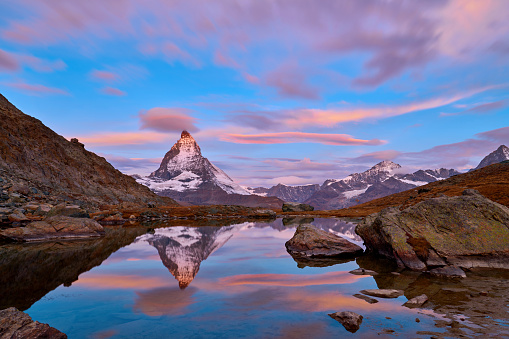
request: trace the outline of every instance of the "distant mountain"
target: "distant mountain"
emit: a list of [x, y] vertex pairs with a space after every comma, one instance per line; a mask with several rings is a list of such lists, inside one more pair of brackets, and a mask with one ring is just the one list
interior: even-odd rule
[[164, 265], [175, 278], [178, 282], [180, 288], [184, 289], [190, 285], [200, 268], [201, 262], [205, 260], [215, 251], [220, 248], [240, 229], [240, 225], [217, 227], [210, 226], [202, 227], [180, 227], [162, 228], [156, 229], [154, 234], [146, 234], [137, 238], [136, 242], [145, 241], [156, 248]]
[[509, 160], [509, 148], [504, 145], [500, 145], [499, 148], [488, 155], [483, 159], [475, 169], [479, 169], [493, 164], [503, 162], [501, 161]]
[[19, 189], [25, 195], [40, 201], [49, 201], [53, 203], [64, 201], [71, 201], [89, 207], [100, 207], [104, 205], [127, 203], [139, 204], [146, 207], [148, 203], [156, 203], [169, 205], [176, 204], [173, 200], [160, 198], [142, 185], [138, 184], [133, 178], [118, 171], [102, 157], [86, 150], [84, 145], [76, 139], [69, 141], [44, 125], [41, 121], [23, 113], [0, 94], [0, 177], [7, 178], [13, 183], [12, 190]]
[[288, 201], [301, 202], [309, 204], [320, 210], [324, 210], [339, 209], [360, 204], [365, 202], [392, 194], [400, 192], [435, 181], [444, 179], [460, 173], [452, 169], [420, 170], [410, 174], [402, 174], [400, 165], [390, 161], [386, 160], [377, 164], [368, 170], [361, 173], [353, 173], [343, 179], [330, 179], [325, 181], [322, 185], [288, 186], [280, 184], [271, 188], [261, 188], [249, 189], [256, 194], [272, 194], [281, 199]]
[[158, 195], [170, 197], [179, 201], [194, 204], [206, 205], [217, 204], [232, 204], [253, 207], [271, 207], [276, 208], [281, 207], [283, 201], [275, 197], [264, 197], [252, 194], [233, 181], [226, 173], [214, 165], [202, 155], [200, 148], [189, 132], [183, 131], [180, 138], [165, 155], [158, 169], [146, 177], [133, 175], [137, 182], [147, 186]]
[[288, 186], [283, 184], [279, 184], [270, 188], [259, 187], [255, 188], [247, 188], [247, 190], [253, 194], [264, 196], [274, 196], [288, 202], [301, 202], [307, 199], [320, 189], [320, 184], [313, 184], [297, 186]]

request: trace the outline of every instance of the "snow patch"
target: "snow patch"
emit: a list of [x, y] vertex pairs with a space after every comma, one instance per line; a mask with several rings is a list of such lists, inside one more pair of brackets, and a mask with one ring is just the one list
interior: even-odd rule
[[358, 190], [354, 190], [343, 192], [344, 196], [348, 199], [350, 199], [354, 197], [358, 196], [366, 192], [367, 189], [373, 185], [368, 185], [366, 188]]

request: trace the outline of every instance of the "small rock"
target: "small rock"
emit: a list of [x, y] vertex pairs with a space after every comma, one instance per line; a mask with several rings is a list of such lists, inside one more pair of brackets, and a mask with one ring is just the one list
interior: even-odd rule
[[367, 296], [366, 295], [358, 294], [354, 294], [353, 296], [357, 298], [361, 299], [369, 303], [369, 304], [373, 304], [378, 302], [378, 300]]
[[14, 222], [20, 222], [30, 220], [22, 213], [18, 212], [14, 212], [8, 216], [9, 221]]
[[354, 333], [359, 329], [363, 319], [363, 316], [349, 311], [342, 311], [344, 312], [339, 312], [328, 314], [330, 317], [336, 320], [342, 324], [346, 330], [352, 333]]
[[487, 296], [488, 294], [489, 293], [485, 291], [481, 291], [480, 293], [479, 291], [479, 295], [483, 296]]
[[64, 216], [76, 218], [88, 218], [90, 217], [89, 213], [85, 210], [76, 205], [65, 206], [64, 204], [59, 204], [61, 205], [58, 205], [53, 208], [47, 213], [48, 217], [57, 216]]
[[389, 317], [385, 317], [385, 319], [391, 320], [393, 318]]
[[370, 270], [367, 270], [363, 268], [358, 268], [349, 272], [350, 273], [356, 275], [377, 275], [378, 273], [374, 271]]
[[396, 272], [392, 272], [390, 273], [397, 276], [401, 275], [401, 273]]
[[287, 202], [282, 205], [282, 211], [285, 212], [296, 212], [309, 211], [313, 211], [314, 209], [314, 207], [310, 205], [301, 203], [300, 203]]
[[396, 298], [403, 295], [404, 291], [400, 290], [388, 289], [369, 289], [367, 290], [361, 290], [360, 292], [366, 295], [377, 297], [386, 298]]
[[460, 268], [456, 266], [450, 265], [452, 266], [448, 266], [437, 268], [435, 268], [429, 271], [430, 274], [434, 276], [440, 277], [451, 278], [466, 278], [466, 275], [464, 271]]
[[465, 189], [462, 193], [462, 195], [466, 196], [470, 196], [481, 195], [481, 194], [478, 190], [472, 189]]
[[415, 322], [419, 323], [421, 321], [419, 320], [421, 319], [417, 318], [416, 317]]
[[417, 307], [423, 305], [428, 299], [428, 297], [424, 294], [423, 294], [416, 297], [409, 299], [405, 304], [404, 302], [403, 306], [410, 307]]

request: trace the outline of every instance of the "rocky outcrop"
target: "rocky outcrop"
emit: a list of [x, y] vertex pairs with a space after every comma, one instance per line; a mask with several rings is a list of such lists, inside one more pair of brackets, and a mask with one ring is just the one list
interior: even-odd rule
[[301, 203], [300, 203], [287, 202], [282, 205], [282, 211], [285, 212], [298, 212], [313, 211], [314, 207], [310, 205]]
[[339, 312], [328, 314], [330, 317], [336, 320], [342, 324], [348, 332], [354, 333], [359, 329], [363, 319], [363, 316], [353, 312], [349, 311], [342, 311], [344, 312]]
[[369, 216], [357, 226], [356, 233], [362, 237], [368, 250], [395, 260], [399, 266], [405, 266], [413, 270], [425, 270], [450, 265], [456, 265], [462, 267], [490, 267], [509, 268], [509, 209], [484, 197], [474, 190], [465, 190], [462, 196], [456, 197], [440, 197], [427, 200], [401, 211], [397, 208], [387, 208], [378, 213]]
[[103, 158], [85, 149], [84, 145], [76, 141], [72, 142], [57, 134], [38, 120], [21, 112], [4, 97], [0, 94], [0, 185], [3, 189], [0, 196], [5, 196], [9, 199], [14, 199], [13, 203], [20, 203], [32, 200], [50, 203], [54, 205], [65, 201], [69, 201], [81, 206], [96, 207], [102, 205], [133, 204], [146, 206], [150, 202], [165, 205], [176, 204], [172, 200], [159, 197], [144, 186], [137, 183], [134, 178], [123, 174], [117, 170]]
[[27, 314], [18, 310], [14, 306], [0, 311], [0, 339], [23, 338], [40, 339], [45, 338], [62, 339], [67, 338], [67, 335], [54, 328], [49, 326], [49, 325], [33, 321], [31, 317]]
[[320, 230], [309, 224], [305, 224], [297, 227], [296, 231], [293, 237], [285, 243], [286, 248], [289, 254], [296, 258], [315, 258], [338, 257], [352, 257], [357, 256], [363, 253], [362, 248], [343, 238], [326, 231]]
[[42, 221], [36, 221], [31, 223], [24, 227], [17, 227], [6, 229], [0, 231], [0, 240], [15, 241], [36, 241], [66, 238], [98, 237], [104, 234], [104, 230], [102, 226], [94, 220], [85, 218], [76, 218], [64, 216], [52, 216], [54, 217], [49, 217]]
[[400, 296], [404, 295], [404, 291], [400, 290], [390, 289], [368, 289], [366, 290], [361, 290], [360, 292], [366, 295], [382, 298], [396, 298]]

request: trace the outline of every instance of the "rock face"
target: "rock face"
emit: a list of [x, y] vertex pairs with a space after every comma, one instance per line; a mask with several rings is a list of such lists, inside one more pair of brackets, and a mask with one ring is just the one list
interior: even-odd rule
[[501, 145], [499, 148], [488, 155], [484, 158], [483, 159], [475, 169], [479, 169], [493, 164], [503, 162], [501, 161], [509, 160], [509, 149], [506, 145]]
[[79, 205], [98, 206], [106, 204], [115, 204], [128, 203], [145, 205], [151, 201], [167, 205], [176, 203], [170, 199], [164, 199], [154, 194], [147, 188], [139, 184], [131, 177], [123, 174], [117, 170], [102, 157], [86, 150], [80, 142], [72, 142], [57, 134], [38, 120], [23, 113], [14, 106], [4, 97], [0, 94], [0, 187], [6, 179], [10, 183], [6, 191], [7, 199], [14, 198], [13, 193], [17, 193], [18, 203], [33, 198], [42, 201], [48, 200], [67, 201], [72, 201]]
[[509, 209], [484, 197], [474, 190], [465, 190], [462, 196], [454, 197], [440, 197], [423, 201], [402, 211], [396, 208], [388, 208], [367, 217], [356, 227], [356, 232], [363, 239], [368, 250], [395, 260], [399, 266], [405, 266], [413, 270], [424, 270], [449, 265], [457, 265], [461, 267], [490, 267], [509, 268]]
[[284, 201], [293, 202], [298, 202], [302, 203], [309, 198], [316, 192], [320, 189], [320, 185], [318, 184], [301, 185], [295, 186], [290, 186], [282, 184], [279, 184], [270, 188], [259, 187], [255, 188], [248, 188], [247, 190], [253, 194], [264, 196], [274, 196], [279, 198]]
[[0, 311], [0, 338], [32, 338], [30, 339], [46, 338], [63, 339], [68, 336], [49, 325], [33, 321], [29, 315], [20, 311], [13, 307], [8, 308]]
[[170, 197], [182, 202], [204, 205], [221, 204], [232, 204], [253, 207], [266, 207], [279, 208], [283, 203], [280, 199], [273, 197], [264, 197], [253, 195], [236, 183], [223, 171], [217, 167], [201, 154], [201, 150], [194, 138], [187, 131], [183, 131], [180, 138], [165, 155], [158, 169], [152, 173], [148, 177], [134, 176], [139, 183], [147, 186], [158, 195]]
[[309, 224], [305, 224], [297, 227], [296, 231], [293, 237], [285, 243], [287, 251], [295, 258], [315, 258], [338, 257], [350, 257], [357, 256], [363, 253], [362, 248], [354, 244], [343, 238], [326, 231], [320, 230]]
[[64, 238], [73, 238], [98, 237], [104, 234], [104, 230], [102, 226], [94, 220], [83, 218], [77, 218], [62, 216], [53, 216], [41, 221], [36, 221], [29, 224], [25, 227], [18, 227], [5, 229], [0, 231], [0, 239], [14, 241], [37, 241]]
[[328, 314], [330, 317], [336, 320], [342, 324], [348, 332], [354, 333], [359, 329], [363, 319], [363, 316], [353, 312], [347, 311], [342, 311], [344, 312], [339, 312]]
[[283, 212], [294, 212], [313, 211], [314, 209], [314, 207], [310, 205], [301, 203], [294, 203], [288, 202], [283, 204], [282, 209]]

